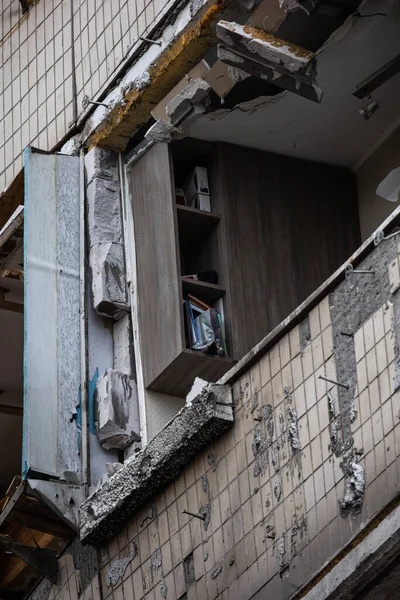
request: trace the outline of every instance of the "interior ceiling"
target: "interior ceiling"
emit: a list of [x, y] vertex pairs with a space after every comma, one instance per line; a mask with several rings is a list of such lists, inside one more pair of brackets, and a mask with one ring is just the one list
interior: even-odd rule
[[229, 111], [223, 108], [203, 116], [190, 128], [190, 136], [213, 141], [223, 141], [311, 160], [354, 168], [358, 163], [368, 156], [377, 140], [399, 119], [400, 85], [400, 73], [372, 93], [372, 98], [380, 104], [379, 110], [367, 121], [357, 111], [369, 102], [367, 98], [361, 101], [352, 95], [358, 84], [400, 53], [400, 3], [396, 0], [364, 0], [358, 8], [359, 16], [353, 15], [339, 28], [316, 54], [317, 83], [323, 92], [322, 102], [317, 104], [289, 92], [257, 99], [240, 105]]

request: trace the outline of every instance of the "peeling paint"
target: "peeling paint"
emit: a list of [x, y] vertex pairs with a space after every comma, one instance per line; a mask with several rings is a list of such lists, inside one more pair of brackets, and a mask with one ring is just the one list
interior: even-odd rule
[[342, 442], [340, 438], [340, 432], [341, 428], [340, 419], [339, 417], [330, 423], [329, 427], [330, 431], [331, 450], [338, 458], [343, 452], [343, 446]]
[[293, 454], [299, 451], [301, 447], [299, 436], [298, 427], [297, 412], [293, 408], [289, 407], [288, 412], [288, 423], [289, 421], [288, 435], [289, 441]]
[[286, 551], [285, 540], [285, 536], [284, 534], [278, 539], [277, 544], [277, 548], [279, 560], [279, 567], [281, 568], [284, 566], [285, 562], [284, 555], [285, 557]]
[[115, 586], [120, 578], [122, 578], [126, 570], [129, 563], [133, 561], [137, 554], [137, 547], [135, 542], [132, 542], [130, 554], [126, 557], [120, 558], [113, 561], [107, 568], [106, 582], [108, 587], [112, 585]]
[[267, 445], [271, 445], [273, 441], [274, 431], [274, 426], [273, 411], [271, 403], [263, 406], [263, 418], [266, 423], [266, 428], [268, 435], [266, 441]]
[[348, 456], [344, 457], [342, 462], [339, 464], [345, 476], [345, 491], [343, 499], [339, 501], [340, 514], [344, 518], [350, 514], [351, 516], [355, 516], [361, 512], [364, 498], [365, 488], [365, 475], [363, 466], [356, 460], [356, 452], [354, 449]]
[[211, 572], [211, 578], [214, 579], [222, 572], [222, 567], [219, 565], [217, 565]]
[[211, 513], [211, 504], [209, 503], [204, 507], [200, 508], [199, 513], [203, 518], [203, 527], [206, 532], [210, 523]]
[[328, 408], [329, 421], [331, 421], [335, 419], [335, 413], [334, 400], [329, 391], [327, 394]]
[[281, 490], [281, 482], [279, 478], [276, 478], [274, 486], [274, 494], [278, 501], [280, 500], [282, 491]]
[[149, 85], [151, 81], [149, 72], [148, 71], [144, 71], [141, 75], [136, 78], [133, 84], [135, 88], [139, 91], [143, 89]]
[[354, 398], [353, 398], [350, 404], [349, 415], [350, 423], [352, 424], [356, 420], [358, 413], [356, 409], [355, 410]]
[[152, 570], [157, 570], [161, 568], [162, 566], [162, 555], [161, 550], [159, 547], [152, 555], [151, 560]]
[[275, 472], [278, 472], [280, 468], [275, 447], [272, 446], [271, 449], [271, 462]]
[[154, 512], [155, 514], [154, 506], [151, 506], [145, 515], [140, 523], [140, 527], [144, 527], [142, 526], [147, 522], [145, 521], [152, 520], [154, 517]]
[[257, 477], [265, 474], [268, 463], [268, 449], [267, 444], [263, 436], [262, 432], [260, 428], [256, 428], [253, 435], [252, 451], [255, 458], [254, 471], [254, 476]]
[[160, 594], [163, 599], [167, 598], [168, 586], [167, 588], [166, 582], [164, 578], [163, 577], [160, 581]]
[[269, 539], [273, 539], [273, 541], [276, 537], [276, 530], [275, 526], [269, 524], [267, 525], [266, 526], [266, 537]]

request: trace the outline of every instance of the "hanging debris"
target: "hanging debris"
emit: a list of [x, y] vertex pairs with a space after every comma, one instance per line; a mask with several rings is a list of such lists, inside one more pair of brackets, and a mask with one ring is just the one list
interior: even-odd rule
[[220, 21], [217, 26], [217, 36], [220, 42], [218, 49], [218, 58], [224, 63], [249, 74], [265, 80], [281, 88], [303, 96], [315, 102], [320, 102], [322, 97], [321, 91], [313, 82], [313, 53], [290, 42], [281, 39], [260, 29], [247, 25], [243, 26], [232, 22]]

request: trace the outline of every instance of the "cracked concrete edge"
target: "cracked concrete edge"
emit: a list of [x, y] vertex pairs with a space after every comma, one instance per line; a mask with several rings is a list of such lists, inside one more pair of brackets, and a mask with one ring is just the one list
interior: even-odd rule
[[364, 582], [362, 588], [386, 567], [400, 551], [400, 530], [399, 526], [400, 512], [400, 505], [398, 504], [390, 513], [338, 562], [310, 589], [296, 597], [305, 600], [344, 600], [353, 596], [360, 587], [360, 582]]
[[[162, 47], [154, 46], [133, 65], [125, 75], [120, 85], [109, 94], [104, 101], [110, 108], [98, 107], [85, 123], [83, 135], [86, 145], [99, 145], [120, 150], [124, 149], [127, 143], [137, 129], [147, 121], [153, 108], [185, 75], [193, 64], [202, 59], [205, 53], [215, 41], [215, 25], [224, 8], [225, 2], [221, 0], [214, 2], [207, 0], [193, 18], [190, 12], [190, 5], [185, 6], [174, 25], [168, 27], [161, 37]], [[144, 70], [148, 72], [149, 82], [145, 87], [136, 88], [136, 78]]]
[[102, 544], [117, 534], [125, 522], [152, 496], [176, 478], [184, 466], [208, 443], [232, 426], [234, 419], [230, 385], [207, 384], [189, 406], [185, 406], [148, 444], [145, 448], [132, 457], [127, 463], [100, 488], [94, 491], [80, 508], [80, 536], [82, 543], [96, 545]]
[[[88, 115], [82, 115], [78, 124], [83, 125], [82, 140], [86, 146], [103, 146], [119, 151], [124, 150], [129, 140], [135, 132], [146, 123], [155, 105], [159, 103], [205, 54], [216, 42], [216, 23], [223, 17], [228, 20], [246, 13], [246, 21], [251, 21], [257, 10], [251, 14], [251, 10], [258, 9], [262, 2], [253, 2], [251, 6], [240, 5], [236, 0], [191, 0], [176, 15], [176, 20], [158, 31], [160, 46], [154, 44], [137, 59], [122, 75], [122, 81], [101, 100], [109, 107], [98, 107]], [[274, 5], [271, 9], [271, 23], [267, 25], [269, 33], [275, 33], [286, 17], [286, 11], [277, 10], [274, 0], [267, 0]], [[143, 73], [147, 74], [143, 84], [141, 76]]]

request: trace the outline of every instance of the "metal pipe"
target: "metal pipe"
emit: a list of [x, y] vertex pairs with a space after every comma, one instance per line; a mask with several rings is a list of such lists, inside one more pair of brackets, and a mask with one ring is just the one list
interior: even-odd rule
[[162, 46], [162, 43], [151, 39], [140, 35], [139, 40], [154, 44], [160, 46]]
[[182, 513], [199, 519], [203, 521], [205, 521], [206, 516], [204, 515], [197, 514], [186, 510], [184, 509], [182, 509]]
[[325, 381], [333, 384], [348, 390], [349, 389], [349, 385], [347, 384], [343, 384], [327, 378], [321, 375], [320, 374], [318, 378]]

